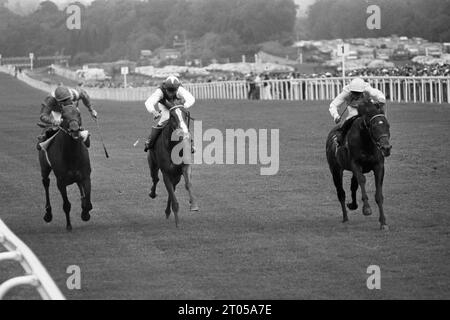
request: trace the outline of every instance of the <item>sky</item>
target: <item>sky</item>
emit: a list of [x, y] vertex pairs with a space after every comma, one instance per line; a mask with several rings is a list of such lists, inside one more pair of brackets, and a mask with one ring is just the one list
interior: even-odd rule
[[[7, 7], [11, 10], [17, 13], [22, 14], [27, 14], [35, 10], [40, 2], [45, 0], [8, 0]], [[293, 0], [300, 8], [300, 15], [305, 15], [308, 6], [317, 0]], [[69, 2], [73, 2], [70, 0], [50, 0], [61, 8], [65, 6]], [[90, 4], [93, 0], [78, 0], [85, 4]]]

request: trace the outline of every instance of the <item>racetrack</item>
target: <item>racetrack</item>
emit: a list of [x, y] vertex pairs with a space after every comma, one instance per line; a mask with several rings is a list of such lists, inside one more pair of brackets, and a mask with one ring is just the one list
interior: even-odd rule
[[[150, 179], [142, 142], [151, 123], [142, 103], [96, 102], [110, 159], [105, 159], [96, 128], [83, 108], [84, 125], [93, 133], [91, 152], [94, 209], [91, 222], [83, 223], [80, 218], [79, 194], [75, 186], [70, 187], [69, 197], [72, 203], [73, 233], [66, 233], [61, 197], [57, 191], [53, 174], [50, 178], [54, 220], [51, 224], [44, 224], [44, 190], [41, 184], [35, 142], [40, 130], [36, 125], [44, 93], [32, 89], [8, 76], [0, 74], [0, 216], [8, 225], [37, 255], [68, 299], [363, 299], [450, 298], [450, 216], [449, 212], [450, 168], [450, 109], [448, 105], [389, 105], [393, 149], [391, 157], [387, 159], [384, 193], [386, 214], [391, 231], [380, 232], [372, 176], [368, 180], [369, 200], [374, 210], [374, 216], [364, 217], [359, 210], [349, 215], [350, 223], [341, 224], [341, 212], [325, 157], [325, 139], [332, 126], [326, 103], [310, 103], [267, 101], [200, 101], [192, 109], [193, 117], [203, 120], [203, 128], [257, 128], [280, 129], [280, 171], [276, 176], [259, 176], [259, 166], [237, 165], [196, 165], [193, 170], [194, 187], [201, 209], [197, 214], [189, 212], [187, 193], [181, 183], [177, 191], [180, 202], [180, 228], [176, 230], [173, 219], [165, 220], [166, 190], [161, 182], [156, 200], [148, 198]], [[79, 265], [82, 275], [82, 290], [69, 291], [66, 287], [66, 268], [71, 265]], [[366, 285], [368, 265], [378, 265], [381, 269], [381, 290], [368, 290]], [[0, 263], [0, 282], [22, 271], [11, 263]], [[32, 289], [15, 289], [7, 298], [37, 298]], [[349, 174], [346, 174], [346, 191], [349, 198]], [[136, 148], [132, 145], [139, 137], [141, 142]]]

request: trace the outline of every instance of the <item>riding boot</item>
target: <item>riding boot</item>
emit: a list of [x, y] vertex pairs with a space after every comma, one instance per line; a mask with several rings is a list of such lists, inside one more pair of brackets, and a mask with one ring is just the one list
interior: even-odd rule
[[356, 118], [357, 117], [352, 117], [352, 118], [345, 120], [342, 124], [336, 131], [336, 141], [338, 148], [344, 145], [344, 139], [348, 131]]
[[158, 137], [162, 130], [162, 128], [158, 127], [152, 127], [152, 129], [147, 141], [146, 140], [145, 145], [144, 152], [147, 152], [148, 150], [153, 149], [155, 143]]
[[36, 147], [39, 152], [42, 149], [40, 145], [40, 143], [44, 142], [46, 139], [46, 134], [42, 134], [37, 137], [38, 141]]

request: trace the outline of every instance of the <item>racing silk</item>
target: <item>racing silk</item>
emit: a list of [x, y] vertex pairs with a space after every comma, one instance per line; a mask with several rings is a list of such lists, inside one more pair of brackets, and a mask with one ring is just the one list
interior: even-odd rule
[[[46, 97], [42, 105], [40, 116], [40, 120], [44, 123], [48, 124], [52, 124], [52, 121], [61, 118], [61, 114], [62, 106], [56, 100], [54, 96], [54, 91], [48, 96]], [[90, 112], [92, 112], [92, 108], [90, 98], [86, 92], [82, 89], [69, 89], [72, 95], [71, 102], [77, 103], [81, 100], [86, 107], [87, 107]]]
[[170, 118], [170, 114], [169, 109], [177, 105], [181, 104], [187, 109], [191, 107], [195, 103], [195, 99], [191, 93], [181, 86], [180, 86], [177, 91], [174, 98], [170, 99], [165, 93], [163, 89], [160, 87], [149, 97], [145, 103], [146, 108], [148, 112], [153, 114], [157, 113], [156, 106], [158, 106], [158, 108], [161, 113], [161, 117], [157, 125], [159, 125], [166, 121]]
[[[351, 92], [348, 85], [343, 88], [343, 91], [330, 103], [329, 112], [335, 121], [340, 116], [338, 111], [340, 106], [347, 103], [348, 109], [348, 115], [346, 120], [353, 117], [358, 115], [358, 110], [350, 105], [352, 101], [350, 101], [351, 97]], [[369, 94], [370, 98], [374, 100], [374, 102], [378, 102], [384, 104], [386, 103], [386, 99], [384, 94], [379, 90], [371, 87], [367, 82], [363, 93]]]

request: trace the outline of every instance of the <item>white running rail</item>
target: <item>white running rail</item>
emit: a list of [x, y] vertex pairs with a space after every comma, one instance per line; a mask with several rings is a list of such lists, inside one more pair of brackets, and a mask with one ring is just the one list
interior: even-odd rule
[[[401, 103], [431, 103], [450, 104], [450, 77], [390, 77], [370, 76], [364, 78], [374, 87], [384, 92], [389, 101]], [[341, 78], [298, 78], [300, 79], [270, 80], [255, 83], [258, 99], [263, 100], [319, 101], [329, 101], [334, 99], [342, 90], [344, 83]], [[248, 100], [250, 85], [247, 81], [222, 81], [206, 83], [185, 83], [184, 87], [190, 91], [199, 100], [208, 100], [212, 99], [227, 100]], [[149, 87], [141, 88], [85, 88], [91, 98], [101, 100], [128, 101], [145, 101], [155, 88]], [[37, 89], [48, 92], [53, 91], [56, 85], [50, 85], [38, 80], [31, 78], [24, 73], [19, 73], [16, 78]], [[11, 66], [0, 66], [0, 71], [15, 75]], [[348, 77], [345, 82], [346, 85], [352, 78]]]
[[0, 219], [0, 244], [6, 248], [7, 252], [0, 252], [0, 262], [9, 260], [19, 262], [23, 268], [26, 274], [23, 276], [16, 277], [8, 280], [0, 284], [0, 300], [4, 298], [7, 293], [12, 289], [19, 286], [30, 286], [35, 287], [43, 300], [65, 300], [65, 298], [41, 263], [31, 250], [8, 228], [4, 222]]

